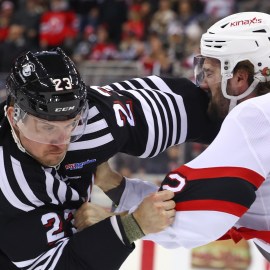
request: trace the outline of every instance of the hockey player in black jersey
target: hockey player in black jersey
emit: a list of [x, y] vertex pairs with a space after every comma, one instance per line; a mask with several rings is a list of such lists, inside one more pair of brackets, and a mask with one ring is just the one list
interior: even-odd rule
[[155, 156], [170, 146], [188, 141], [209, 142], [217, 134], [218, 126], [210, 122], [206, 114], [208, 99], [206, 93], [186, 79], [168, 79], [155, 76], [130, 80], [101, 87], [85, 87], [74, 65], [60, 48], [49, 52], [27, 53], [17, 59], [7, 80], [8, 99], [1, 105], [0, 152], [0, 240], [1, 259], [6, 259], [19, 269], [77, 269], [117, 269], [132, 250], [132, 242], [145, 234], [158, 231], [171, 224], [174, 214], [174, 204], [171, 200], [172, 192], [155, 193], [146, 198], [133, 215], [115, 216], [104, 220], [98, 224], [79, 232], [73, 225], [73, 213], [91, 199], [91, 187], [94, 181], [106, 192], [114, 198], [114, 188], [136, 184], [136, 181], [121, 182], [122, 176], [111, 171], [106, 162], [111, 157], [118, 152], [123, 152], [143, 158]]

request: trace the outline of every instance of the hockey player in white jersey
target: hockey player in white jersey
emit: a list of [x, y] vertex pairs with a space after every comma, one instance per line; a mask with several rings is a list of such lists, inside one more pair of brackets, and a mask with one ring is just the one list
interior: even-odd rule
[[212, 144], [199, 156], [190, 162], [169, 173], [162, 183], [161, 190], [167, 189], [175, 192], [175, 198], [177, 214], [173, 225], [160, 234], [152, 235], [150, 239], [169, 248], [180, 246], [191, 248], [203, 245], [215, 240], [232, 238], [236, 242], [243, 238], [253, 240], [263, 255], [269, 260], [270, 248], [270, 117], [270, 94], [266, 94], [270, 88], [270, 15], [256, 12], [246, 12], [232, 15], [225, 18], [216, 23], [201, 37], [201, 56], [196, 58], [195, 72], [197, 81], [201, 87], [210, 92], [212, 99], [208, 111], [211, 116], [224, 117], [230, 111], [224, 122], [218, 135]]
[[[225, 119], [219, 133], [213, 143], [199, 156], [192, 161], [167, 174], [161, 186], [161, 190], [170, 190], [175, 193], [176, 211], [176, 217], [173, 225], [160, 233], [145, 237], [168, 248], [182, 247], [193, 248], [221, 239], [233, 239], [236, 243], [241, 239], [252, 239], [266, 259], [270, 261], [270, 112], [270, 38], [270, 15], [257, 12], [245, 12], [229, 16], [215, 23], [201, 38], [201, 55], [195, 58], [195, 75], [197, 83], [211, 95], [208, 113], [213, 119]], [[118, 210], [125, 210], [131, 207], [130, 194], [139, 194], [138, 190], [124, 191]]]

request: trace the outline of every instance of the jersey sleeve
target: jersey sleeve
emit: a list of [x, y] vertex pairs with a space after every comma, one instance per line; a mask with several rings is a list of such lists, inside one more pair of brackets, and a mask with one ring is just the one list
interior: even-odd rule
[[169, 173], [164, 180], [160, 189], [169, 189], [175, 192], [175, 199], [177, 212], [174, 224], [165, 231], [159, 234], [153, 234], [149, 238], [167, 247], [183, 246], [189, 248], [203, 245], [218, 239], [228, 232], [246, 212], [251, 206], [256, 198], [256, 192], [269, 174], [269, 166], [270, 152], [267, 150], [270, 145], [270, 128], [269, 117], [270, 113], [268, 96], [244, 102], [236, 107], [225, 120], [217, 137], [211, 145], [200, 155], [192, 161]]
[[130, 210], [132, 208], [136, 205], [140, 205], [139, 204], [145, 197], [151, 193], [156, 192], [158, 191], [158, 187], [156, 184], [152, 183], [149, 181], [144, 181], [140, 179], [132, 179], [125, 177], [125, 188], [120, 200], [119, 204], [115, 210], [114, 213], [119, 213]]
[[[172, 114], [172, 118], [177, 120], [171, 125], [161, 126], [164, 128], [171, 128], [166, 132], [178, 132], [181, 138], [180, 143], [184, 141], [193, 141], [208, 144], [213, 141], [219, 130], [221, 123], [214, 123], [208, 118], [207, 113], [209, 98], [205, 91], [201, 89], [188, 79], [179, 77], [162, 77], [153, 75], [151, 76], [130, 79], [120, 82], [114, 83], [108, 86], [116, 91], [127, 90], [134, 90], [138, 89], [142, 90], [155, 90], [159, 93], [170, 95], [170, 94], [175, 97], [176, 103], [172, 97], [171, 101], [164, 102], [161, 98], [161, 100], [154, 101], [157, 105], [157, 109], [153, 107], [153, 115], [159, 117], [159, 115], [167, 117], [170, 124], [170, 110]], [[146, 99], [146, 102], [152, 104], [151, 100]], [[161, 102], [163, 106], [158, 106]]]
[[118, 151], [141, 157], [142, 158], [153, 157], [162, 152], [170, 146], [182, 143], [186, 141], [202, 141], [207, 137], [215, 136], [217, 132], [213, 127], [210, 128], [209, 120], [206, 115], [208, 100], [203, 92], [190, 81], [186, 79], [167, 79], [154, 76], [149, 76], [151, 77], [134, 79], [127, 81], [116, 83], [102, 87], [91, 87], [89, 100], [93, 99], [95, 104], [103, 115], [112, 134], [115, 143], [118, 147]]

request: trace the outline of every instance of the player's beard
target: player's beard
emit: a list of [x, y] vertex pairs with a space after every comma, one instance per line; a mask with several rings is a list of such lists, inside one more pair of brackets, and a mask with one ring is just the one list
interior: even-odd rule
[[211, 120], [212, 121], [218, 123], [222, 122], [225, 118], [227, 115], [229, 111], [229, 108], [230, 100], [224, 97], [221, 90], [221, 87], [219, 87], [218, 92], [217, 90], [214, 96], [212, 96], [212, 93], [209, 93], [210, 97], [210, 101], [208, 107], [208, 115]]

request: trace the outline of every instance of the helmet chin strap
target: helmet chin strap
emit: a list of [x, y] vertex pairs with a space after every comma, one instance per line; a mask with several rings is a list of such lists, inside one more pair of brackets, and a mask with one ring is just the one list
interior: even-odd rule
[[[35, 159], [36, 158], [23, 147], [19, 138], [16, 133], [16, 131], [15, 131], [13, 126], [7, 114], [7, 105], [4, 106], [5, 115], [7, 118], [11, 127], [11, 133], [14, 140], [17, 145], [17, 146], [19, 149], [20, 150], [24, 153], [28, 154], [30, 156]], [[59, 163], [53, 166], [46, 165], [46, 166], [51, 167], [57, 169], [58, 169], [61, 163], [65, 157], [65, 154], [62, 159], [61, 159]]]
[[227, 85], [228, 79], [222, 76], [221, 89], [224, 97], [228, 99], [230, 99], [229, 109], [228, 112], [229, 112], [237, 105], [237, 101], [246, 97], [253, 92], [256, 87], [261, 81], [260, 79], [255, 76], [253, 81], [251, 85], [249, 86], [245, 92], [237, 96], [232, 96], [227, 94]]

